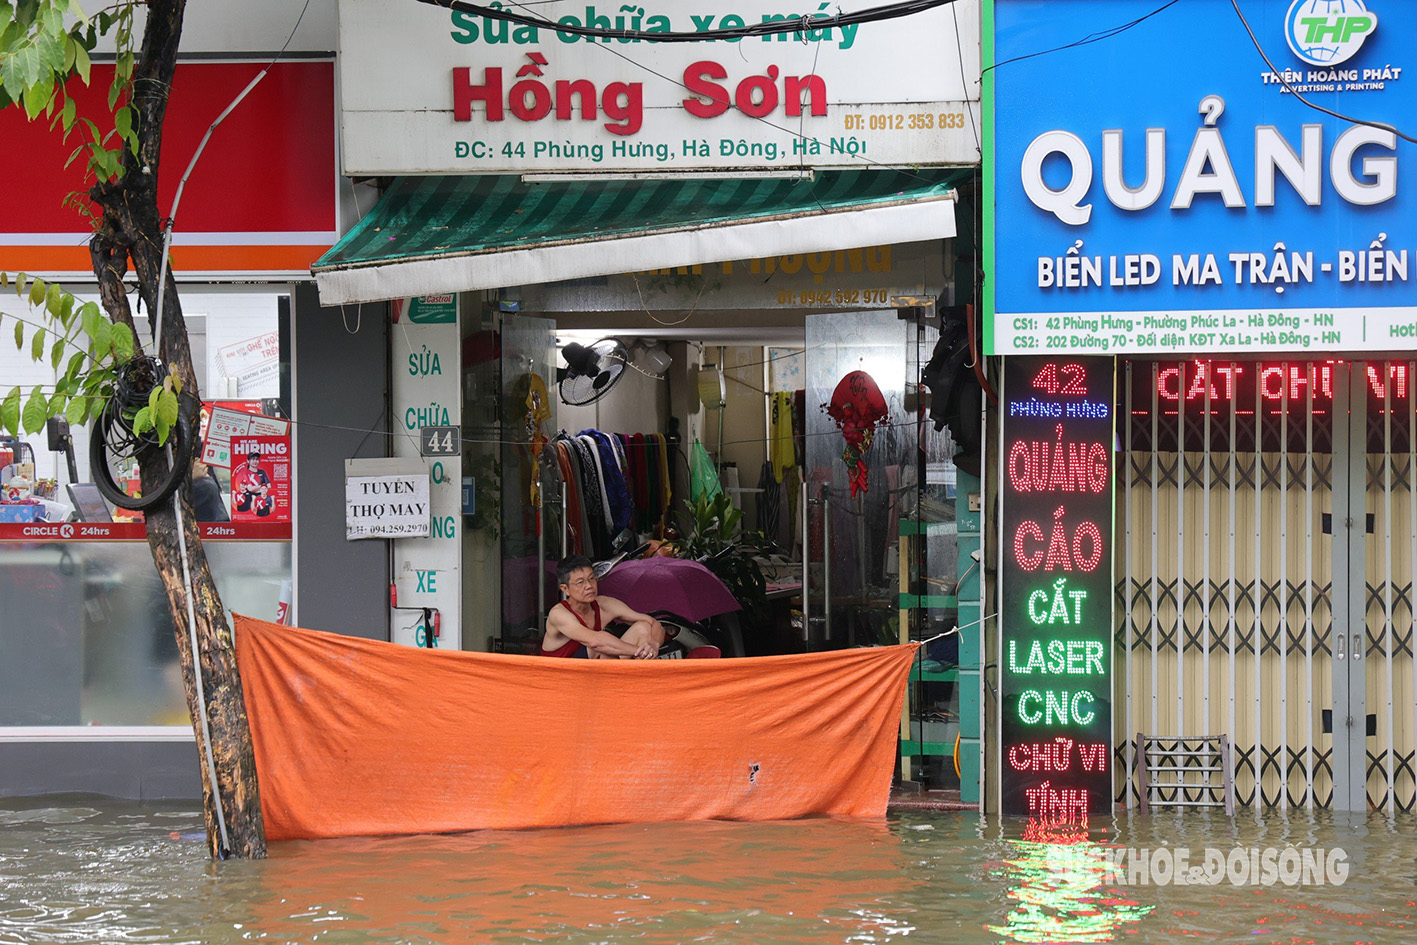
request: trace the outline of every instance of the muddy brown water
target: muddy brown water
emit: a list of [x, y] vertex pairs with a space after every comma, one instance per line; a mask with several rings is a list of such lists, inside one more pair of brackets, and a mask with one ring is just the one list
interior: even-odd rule
[[[726, 943], [1285, 942], [1417, 942], [1417, 821], [1292, 812], [1228, 819], [1201, 811], [1093, 821], [1087, 842], [1066, 844], [1025, 841], [1026, 824], [957, 813], [903, 813], [879, 822], [824, 820], [764, 823], [686, 823], [279, 843], [266, 861], [212, 863], [199, 839], [200, 815], [192, 805], [142, 805], [88, 797], [0, 800], [0, 943], [294, 943]], [[1240, 885], [1188, 886], [1120, 883], [1107, 869], [1108, 850], [1149, 850], [1172, 864], [1184, 849], [1193, 867], [1205, 863], [1205, 850], [1285, 850], [1342, 851], [1348, 875], [1342, 885]]]

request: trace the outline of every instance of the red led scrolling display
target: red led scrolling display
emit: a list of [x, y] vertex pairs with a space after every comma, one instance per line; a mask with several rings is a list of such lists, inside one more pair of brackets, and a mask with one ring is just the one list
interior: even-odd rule
[[1112, 359], [1012, 357], [1006, 361], [1001, 573], [1001, 736], [1003, 811], [1055, 822], [1085, 823], [1087, 814], [1111, 808], [1111, 577], [1114, 369]]
[[1335, 394], [1350, 369], [1357, 369], [1367, 401], [1366, 410], [1370, 422], [1369, 451], [1405, 450], [1417, 418], [1412, 386], [1417, 379], [1411, 362], [1381, 361], [1350, 363], [1334, 359], [1267, 361], [1190, 360], [1130, 361], [1125, 365], [1130, 390], [1118, 409], [1126, 421], [1119, 432], [1124, 446], [1135, 451], [1175, 451], [1180, 436], [1187, 451], [1307, 451], [1329, 453]]
[[[1208, 407], [1214, 415], [1254, 416], [1257, 404], [1263, 413], [1274, 416], [1307, 410], [1310, 404], [1316, 416], [1330, 412], [1334, 396], [1335, 370], [1340, 361], [1258, 362], [1226, 362], [1207, 360], [1195, 360], [1180, 362], [1132, 362], [1133, 415], [1149, 415], [1154, 396], [1158, 410], [1174, 417], [1183, 404], [1187, 415], [1203, 413]], [[1370, 409], [1383, 409], [1387, 403], [1409, 410], [1412, 373], [1407, 362], [1370, 362], [1363, 366]]]

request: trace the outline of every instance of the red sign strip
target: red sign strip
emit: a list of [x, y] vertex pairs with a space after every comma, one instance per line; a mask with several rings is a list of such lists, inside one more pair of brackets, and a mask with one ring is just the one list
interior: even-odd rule
[[[146, 541], [146, 526], [140, 522], [110, 523], [77, 523], [0, 523], [0, 542], [139, 541]], [[202, 541], [289, 541], [293, 535], [291, 523], [218, 523], [199, 523]]]

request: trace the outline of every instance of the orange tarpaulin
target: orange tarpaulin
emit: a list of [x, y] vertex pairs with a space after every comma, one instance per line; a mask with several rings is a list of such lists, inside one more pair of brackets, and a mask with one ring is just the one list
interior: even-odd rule
[[893, 771], [905, 680], [917, 647], [910, 645], [761, 658], [693, 661], [595, 661], [421, 649], [278, 625], [237, 615], [237, 655], [253, 739], [268, 839], [285, 839], [702, 819], [773, 820], [815, 815], [884, 816]]

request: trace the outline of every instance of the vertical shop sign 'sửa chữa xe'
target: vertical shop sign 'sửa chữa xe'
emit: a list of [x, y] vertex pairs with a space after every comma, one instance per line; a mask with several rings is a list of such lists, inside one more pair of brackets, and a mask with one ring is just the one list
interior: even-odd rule
[[1076, 823], [1112, 805], [1111, 657], [1112, 617], [1114, 370], [1111, 358], [1011, 357], [1005, 366], [1002, 459], [1000, 603], [1001, 646], [1000, 663], [1002, 809], [1005, 814], [1022, 814], [1048, 821]]

